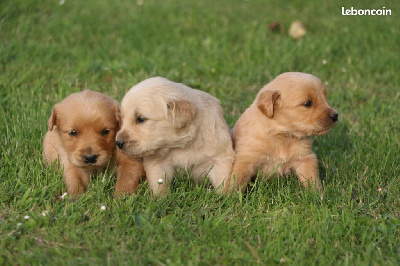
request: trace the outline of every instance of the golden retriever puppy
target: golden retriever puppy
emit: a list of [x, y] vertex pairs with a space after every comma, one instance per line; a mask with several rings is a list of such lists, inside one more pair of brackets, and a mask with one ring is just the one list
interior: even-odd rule
[[235, 160], [233, 165], [232, 174], [224, 189], [229, 192], [234, 188], [244, 191], [248, 182], [256, 175], [259, 170], [269, 177], [276, 175], [287, 175], [294, 172], [304, 187], [311, 186], [322, 193], [323, 189], [318, 172], [318, 163], [316, 155], [312, 152], [312, 141], [309, 136], [316, 135], [321, 135], [326, 133], [338, 123], [338, 113], [328, 103], [326, 99], [326, 90], [320, 79], [310, 74], [295, 72], [288, 72], [280, 75], [261, 89], [255, 100], [239, 119], [233, 129], [233, 140], [235, 152]]
[[131, 88], [124, 97], [121, 104], [122, 126], [116, 137], [116, 142], [121, 151], [130, 156], [143, 156], [143, 162], [148, 182], [153, 195], [164, 196], [173, 179], [175, 171], [179, 169], [186, 170], [190, 175], [191, 180], [200, 183], [204, 181], [206, 174], [210, 179], [211, 183], [218, 191], [222, 191], [225, 179], [229, 177], [234, 157], [232, 142], [228, 127], [222, 115], [222, 108], [216, 98], [204, 92], [190, 88], [182, 84], [175, 83], [160, 77], [154, 77], [146, 80]]
[[[102, 172], [108, 167], [113, 168], [118, 159], [117, 176], [124, 176], [125, 181], [117, 182], [116, 193], [120, 192], [134, 192], [138, 185], [140, 174], [144, 176], [143, 167], [139, 159], [135, 160], [125, 160], [126, 156], [122, 154], [119, 157], [116, 153], [115, 137], [119, 126], [120, 115], [119, 106], [117, 101], [101, 93], [85, 90], [85, 91], [72, 94], [59, 103], [54, 106], [52, 113], [48, 121], [49, 130], [46, 134], [43, 142], [44, 156], [47, 164], [51, 164], [57, 160], [63, 168], [63, 178], [67, 188], [67, 192], [71, 197], [75, 197], [85, 191], [89, 182], [90, 176]], [[127, 191], [124, 190], [124, 183], [131, 183], [135, 183], [135, 186], [129, 184]]]

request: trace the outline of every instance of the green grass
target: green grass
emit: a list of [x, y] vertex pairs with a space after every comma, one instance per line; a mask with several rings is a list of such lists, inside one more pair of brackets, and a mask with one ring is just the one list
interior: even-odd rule
[[[400, 57], [399, 2], [395, 1], [248, 1], [200, 1], [146, 0], [139, 6], [136, 1], [67, 1], [61, 6], [58, 1], [4, 0], [0, 2], [0, 240], [0, 264], [26, 265], [49, 264], [168, 265], [263, 264], [398, 265], [400, 261]], [[41, 144], [52, 106], [70, 93], [86, 89], [99, 91], [121, 100], [127, 90], [140, 81], [158, 75], [208, 92], [220, 99], [227, 122], [232, 127], [239, 116], [253, 100], [258, 90], [278, 74], [287, 71], [311, 72], [327, 83], [329, 102], [340, 112], [340, 124], [327, 135], [315, 139], [313, 147], [319, 158], [321, 175], [324, 180], [325, 192], [324, 198], [304, 190], [294, 177], [266, 182], [257, 182], [243, 199], [238, 194], [227, 197], [219, 196], [204, 186], [194, 186], [185, 180], [174, 182], [171, 194], [158, 201], [151, 199], [145, 185], [137, 196], [118, 200], [111, 197], [115, 179], [107, 175], [91, 181], [88, 193], [75, 202], [58, 199], [65, 190], [60, 173], [43, 167]], [[360, 8], [392, 8], [392, 16], [381, 17], [341, 16], [341, 6]], [[309, 30], [303, 39], [295, 41], [286, 35], [291, 21], [301, 19]], [[279, 20], [284, 26], [284, 33], [270, 33], [268, 23]]]

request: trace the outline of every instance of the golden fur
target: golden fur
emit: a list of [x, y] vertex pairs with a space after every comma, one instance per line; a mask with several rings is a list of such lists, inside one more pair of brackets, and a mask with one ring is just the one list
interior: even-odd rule
[[[126, 160], [124, 154], [116, 154], [115, 137], [119, 126], [120, 114], [118, 102], [111, 98], [101, 93], [85, 90], [85, 91], [72, 94], [59, 103], [54, 106], [48, 122], [49, 129], [44, 138], [43, 144], [44, 154], [47, 164], [52, 164], [58, 159], [60, 164], [63, 168], [63, 178], [67, 188], [67, 192], [72, 198], [82, 193], [86, 190], [91, 175], [102, 172], [108, 167], [113, 167], [118, 160], [117, 175], [126, 177], [124, 179], [132, 179], [138, 182], [140, 175], [144, 176], [143, 167], [139, 158], [135, 161], [130, 160]], [[135, 192], [133, 186], [129, 185], [130, 189], [125, 191], [123, 182], [117, 182], [116, 193], [122, 192]], [[136, 188], [139, 184], [135, 184]]]
[[[123, 152], [130, 156], [142, 156], [148, 182], [153, 195], [164, 195], [172, 181], [176, 170], [183, 169], [189, 172], [192, 180], [200, 183], [204, 181], [205, 176], [208, 175], [214, 188], [222, 190], [222, 184], [230, 175], [234, 154], [229, 129], [222, 115], [222, 108], [216, 98], [204, 92], [190, 88], [182, 84], [175, 83], [160, 77], [154, 77], [146, 80], [136, 85], [126, 94], [121, 103], [122, 127], [116, 136], [117, 144]], [[162, 178], [162, 183], [157, 181]]]
[[280, 75], [261, 89], [255, 100], [239, 119], [233, 129], [233, 140], [235, 151], [235, 159], [230, 180], [226, 183], [225, 190], [229, 192], [234, 188], [244, 190], [247, 184], [256, 174], [258, 170], [264, 173], [266, 178], [275, 175], [286, 175], [294, 172], [304, 187], [310, 185], [322, 193], [323, 189], [318, 173], [318, 163], [316, 155], [312, 152], [312, 141], [308, 136], [315, 135], [321, 135], [326, 133], [337, 124], [338, 114], [326, 101], [326, 90], [320, 79], [312, 75], [298, 72], [288, 72]]

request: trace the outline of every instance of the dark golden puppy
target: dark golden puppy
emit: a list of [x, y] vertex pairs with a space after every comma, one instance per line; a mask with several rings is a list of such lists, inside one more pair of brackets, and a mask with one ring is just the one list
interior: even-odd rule
[[323, 188], [318, 175], [318, 164], [316, 155], [312, 151], [312, 141], [308, 136], [315, 135], [321, 135], [326, 133], [338, 123], [338, 113], [326, 102], [326, 90], [319, 78], [309, 74], [294, 72], [288, 72], [280, 75], [268, 84], [263, 87], [250, 107], [240, 117], [233, 129], [233, 139], [235, 151], [235, 159], [230, 180], [226, 183], [225, 190], [229, 192], [234, 188], [244, 190], [247, 184], [260, 168], [267, 178], [274, 174], [283, 175], [289, 174], [293, 171], [305, 188], [309, 184], [322, 193]]
[[[54, 106], [52, 113], [48, 122], [49, 130], [46, 134], [43, 142], [44, 156], [48, 164], [51, 164], [58, 159], [63, 169], [63, 175], [64, 181], [67, 187], [67, 193], [73, 197], [82, 193], [86, 190], [91, 175], [104, 171], [108, 166], [112, 168], [118, 160], [117, 175], [130, 176], [126, 179], [137, 181], [137, 188], [140, 175], [144, 176], [143, 169], [140, 159], [134, 160], [125, 160], [125, 155], [116, 152], [115, 139], [116, 133], [119, 128], [119, 105], [117, 101], [101, 93], [85, 90], [85, 91], [72, 94], [59, 103]], [[124, 185], [117, 183], [116, 192], [133, 192], [135, 191], [124, 191]], [[128, 186], [132, 190], [132, 185]]]

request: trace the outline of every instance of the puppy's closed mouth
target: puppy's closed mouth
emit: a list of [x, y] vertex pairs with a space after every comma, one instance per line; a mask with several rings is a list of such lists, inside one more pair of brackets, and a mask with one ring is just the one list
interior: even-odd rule
[[152, 151], [143, 151], [145, 152], [138, 153], [132, 156], [139, 157], [145, 157], [153, 155], [155, 153]]
[[312, 135], [323, 135], [327, 133], [329, 131], [335, 126], [336, 126], [337, 123], [334, 123], [328, 127], [325, 128], [320, 130], [314, 130], [312, 133]]
[[142, 157], [151, 155], [155, 152], [153, 151], [142, 151], [139, 149], [136, 141], [125, 141], [127, 142], [121, 141], [117, 141], [116, 144], [118, 147], [120, 151], [129, 156], [134, 157]]
[[97, 156], [91, 155], [93, 156], [83, 156], [83, 158], [78, 161], [72, 161], [70, 162], [74, 164], [78, 167], [83, 168], [94, 168], [105, 165], [109, 160], [109, 158], [106, 159], [106, 158], [96, 155]]

